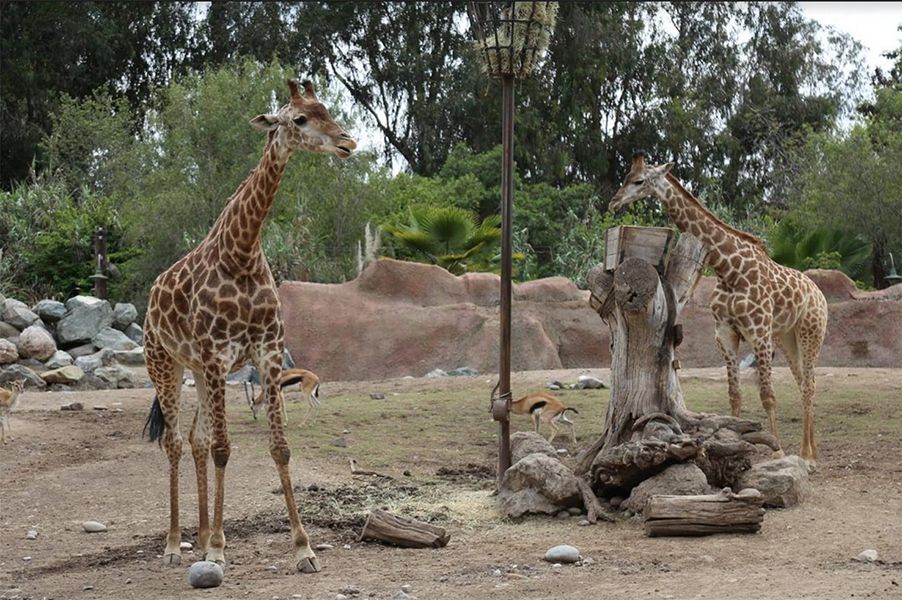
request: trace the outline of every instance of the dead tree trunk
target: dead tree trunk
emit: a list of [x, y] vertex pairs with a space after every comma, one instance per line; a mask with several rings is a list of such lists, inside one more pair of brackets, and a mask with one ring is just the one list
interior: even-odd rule
[[716, 494], [689, 496], [657, 495], [650, 498], [644, 511], [646, 534], [651, 537], [668, 535], [675, 536], [698, 536], [716, 533], [754, 533], [760, 529], [764, 514], [763, 504], [764, 498], [761, 493], [753, 489], [743, 490], [737, 494], [732, 493], [728, 487]]
[[[679, 364], [674, 357], [674, 349], [682, 341], [682, 331], [677, 322], [680, 311], [690, 297], [701, 274], [707, 250], [696, 238], [683, 233], [671, 254], [663, 276], [650, 263], [638, 258], [627, 258], [611, 273], [600, 265], [591, 271], [588, 277], [593, 307], [610, 328], [612, 341], [611, 396], [602, 437], [578, 456], [578, 473], [588, 473], [595, 489], [603, 495], [623, 494], [643, 480], [676, 462], [695, 459], [715, 486], [731, 485], [735, 469], [744, 470], [749, 462], [733, 461], [733, 454], [711, 463], [706, 444], [717, 442], [720, 451], [726, 442], [733, 444], [732, 450], [743, 458], [754, 451], [754, 445], [741, 439], [741, 434], [762, 429], [759, 424], [726, 417], [709, 418], [689, 412], [685, 405], [677, 372]], [[720, 428], [727, 428], [729, 433], [714, 435]]]
[[418, 548], [437, 548], [446, 546], [451, 537], [443, 528], [402, 516], [396, 515], [380, 510], [374, 510], [369, 514], [359, 539], [364, 540], [375, 540], [403, 547]]

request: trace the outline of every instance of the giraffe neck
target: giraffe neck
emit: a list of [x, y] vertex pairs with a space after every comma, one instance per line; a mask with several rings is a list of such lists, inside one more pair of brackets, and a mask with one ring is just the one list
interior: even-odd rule
[[209, 237], [218, 244], [221, 257], [236, 266], [250, 266], [256, 264], [262, 256], [261, 234], [263, 225], [273, 203], [291, 153], [284, 150], [275, 136], [271, 136], [264, 150], [263, 156], [257, 166], [235, 192], [212, 229]]
[[707, 209], [687, 190], [679, 182], [672, 174], [660, 179], [657, 195], [672, 221], [680, 231], [688, 233], [700, 240], [709, 250], [708, 263], [715, 271], [719, 278], [729, 281], [733, 276], [739, 274], [736, 270], [746, 267], [743, 263], [729, 260], [743, 247], [755, 247], [764, 251], [763, 243], [752, 235], [735, 229], [722, 221]]

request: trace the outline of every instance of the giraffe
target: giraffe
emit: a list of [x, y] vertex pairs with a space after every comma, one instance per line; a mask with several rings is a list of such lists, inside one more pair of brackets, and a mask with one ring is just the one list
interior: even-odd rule
[[[251, 126], [269, 133], [261, 160], [228, 201], [204, 241], [156, 278], [150, 292], [144, 331], [146, 367], [157, 393], [144, 430], [164, 447], [169, 461], [170, 521], [163, 562], [169, 565], [179, 565], [181, 533], [179, 528], [178, 469], [183, 444], [179, 428], [179, 400], [184, 368], [194, 372], [198, 402], [189, 437], [196, 472], [199, 516], [198, 543], [206, 559], [225, 565], [223, 523], [224, 476], [230, 453], [224, 402], [226, 375], [249, 361], [256, 365], [265, 391], [270, 432], [269, 451], [276, 465], [289, 514], [296, 567], [300, 572], [317, 572], [321, 569], [298, 515], [288, 469], [290, 452], [283, 430], [282, 395], [279, 386], [283, 352], [283, 322], [274, 280], [261, 248], [261, 228], [272, 205], [289, 157], [297, 150], [331, 153], [343, 159], [351, 155], [357, 143], [337, 124], [317, 98], [312, 83], [304, 81], [302, 94], [296, 81], [289, 80], [290, 101], [274, 114], [260, 115], [251, 120]], [[208, 519], [207, 454], [214, 463], [214, 505], [212, 528]]]
[[632, 166], [622, 186], [613, 197], [608, 208], [612, 212], [618, 212], [631, 203], [649, 196], [658, 200], [679, 230], [693, 235], [709, 248], [708, 265], [715, 271], [718, 281], [710, 301], [715, 321], [715, 341], [726, 363], [730, 404], [733, 416], [740, 416], [742, 400], [738, 372], [737, 352], [741, 338], [750, 345], [756, 357], [760, 398], [767, 415], [770, 432], [779, 440], [776, 419], [776, 404], [771, 377], [774, 342], [782, 350], [800, 390], [803, 410], [803, 433], [800, 454], [812, 470], [816, 466], [817, 450], [814, 434], [815, 367], [825, 334], [828, 316], [826, 299], [814, 282], [799, 271], [777, 264], [769, 256], [763, 242], [754, 236], [729, 226], [705, 208], [670, 172], [673, 163], [658, 166], [646, 165], [643, 151], [633, 155]]

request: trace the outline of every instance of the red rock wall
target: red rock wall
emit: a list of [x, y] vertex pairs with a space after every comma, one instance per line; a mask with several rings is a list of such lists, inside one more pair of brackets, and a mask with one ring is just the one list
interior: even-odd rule
[[[313, 370], [326, 380], [361, 380], [423, 375], [436, 368], [447, 370], [467, 365], [483, 373], [496, 373], [498, 368], [500, 279], [493, 274], [475, 273], [457, 277], [438, 267], [383, 258], [366, 269], [357, 279], [343, 284], [283, 283], [279, 289], [286, 326], [286, 345], [298, 365]], [[512, 369], [517, 370], [606, 367], [610, 364], [608, 328], [588, 305], [588, 294], [563, 277], [556, 277], [514, 285], [512, 325]], [[851, 282], [837, 281], [837, 272], [811, 272], [818, 284], [830, 290], [830, 326], [820, 365], [902, 367], [902, 285], [898, 297], [878, 292], [879, 300], [857, 292]], [[713, 342], [713, 318], [706, 304], [715, 280], [704, 277], [681, 316], [685, 337], [678, 353], [684, 367], [720, 366], [722, 362]]]

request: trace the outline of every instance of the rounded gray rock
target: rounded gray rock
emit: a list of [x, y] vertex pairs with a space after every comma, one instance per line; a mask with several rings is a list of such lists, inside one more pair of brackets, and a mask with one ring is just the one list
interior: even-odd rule
[[84, 530], [89, 533], [103, 532], [107, 530], [107, 527], [103, 524], [96, 521], [86, 521], [82, 523], [82, 525]]
[[580, 555], [578, 549], [572, 546], [564, 544], [552, 547], [546, 553], [544, 557], [545, 560], [552, 563], [574, 563], [580, 560]]
[[224, 574], [222, 567], [217, 563], [210, 561], [199, 561], [192, 564], [188, 572], [188, 581], [191, 586], [195, 588], [207, 588], [218, 587], [223, 582]]

